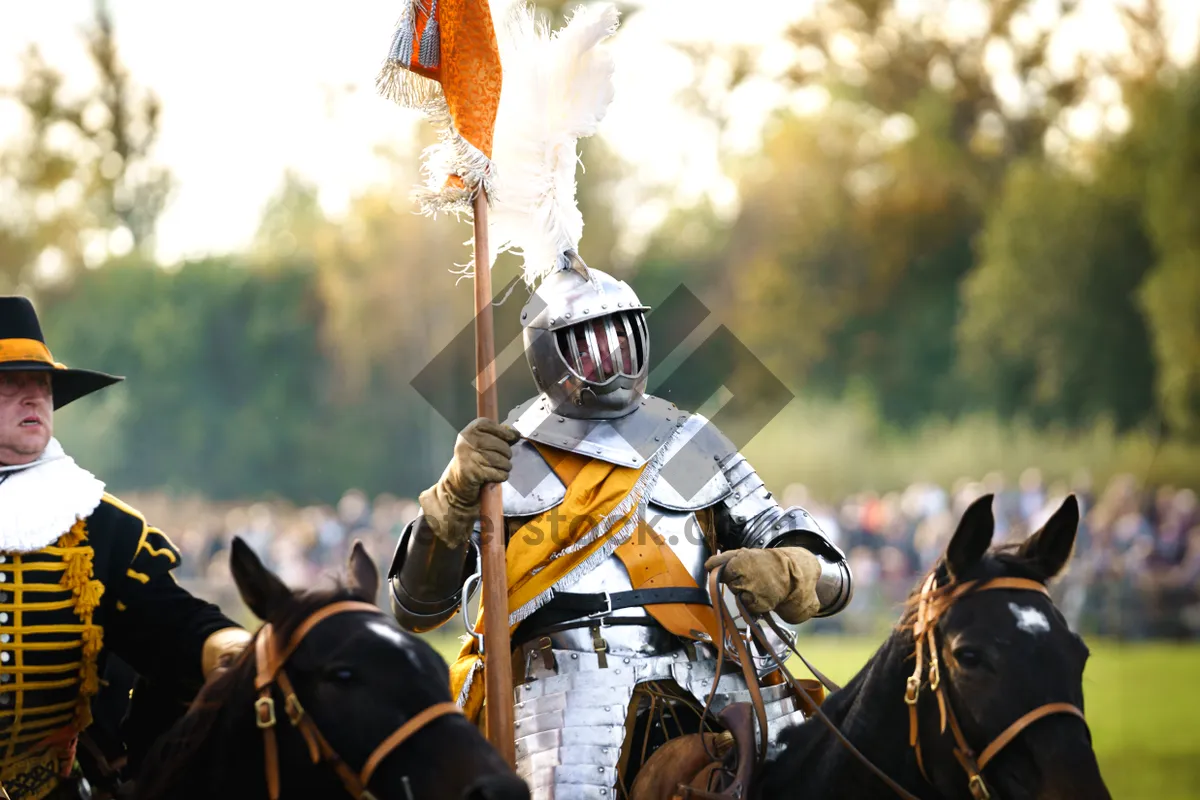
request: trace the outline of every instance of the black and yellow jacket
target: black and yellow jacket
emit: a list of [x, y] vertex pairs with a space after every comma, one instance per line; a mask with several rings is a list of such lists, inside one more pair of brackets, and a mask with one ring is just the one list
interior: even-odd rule
[[[78, 734], [92, 722], [92, 701], [101, 688], [102, 661], [111, 653], [161, 689], [164, 696], [187, 701], [202, 685], [202, 655], [206, 641], [214, 632], [236, 626], [217, 607], [190, 594], [175, 581], [172, 572], [181, 554], [162, 532], [149, 525], [140, 513], [105, 492], [99, 482], [66, 457], [25, 471], [0, 475], [0, 566], [0, 784], [13, 800], [36, 800], [48, 796], [73, 767]], [[75, 520], [66, 526], [60, 503]], [[55, 526], [64, 527], [56, 536], [50, 532]]]

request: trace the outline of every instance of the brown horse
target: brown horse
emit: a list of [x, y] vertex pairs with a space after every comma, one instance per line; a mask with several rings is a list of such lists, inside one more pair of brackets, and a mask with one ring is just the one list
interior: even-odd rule
[[219, 798], [226, 800], [330, 800], [341, 797], [388, 800], [529, 800], [529, 789], [451, 701], [447, 665], [427, 643], [400, 630], [390, 615], [374, 607], [379, 578], [376, 567], [359, 542], [352, 548], [347, 581], [329, 590], [293, 592], [266, 568], [244, 542], [235, 538], [231, 556], [234, 579], [247, 606], [265, 622], [252, 644], [226, 672], [207, 685], [186, 715], [157, 744], [135, 786], [132, 796], [144, 800]]
[[[1075, 497], [1068, 498], [1042, 529], [1018, 546], [989, 551], [993, 535], [992, 496], [987, 495], [968, 507], [941, 561], [911, 597], [902, 620], [884, 644], [845, 688], [835, 692], [819, 707], [825, 719], [812, 719], [779, 734], [782, 750], [749, 781], [750, 796], [773, 800], [922, 798], [943, 800], [1109, 798], [1083, 717], [1082, 677], [1089, 650], [1069, 628], [1045, 588], [1070, 558], [1080, 515]], [[681, 792], [682, 797], [734, 796], [708, 792]], [[663, 770], [668, 766], [651, 758], [645, 770]], [[665, 800], [668, 795], [650, 793], [633, 800]], [[693, 781], [692, 770], [671, 783]]]

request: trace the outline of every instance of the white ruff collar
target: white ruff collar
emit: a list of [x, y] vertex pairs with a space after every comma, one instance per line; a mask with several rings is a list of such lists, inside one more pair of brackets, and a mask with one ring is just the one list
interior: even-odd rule
[[0, 470], [0, 550], [11, 552], [33, 552], [51, 544], [71, 529], [77, 520], [91, 515], [101, 502], [105, 485], [66, 454], [57, 440], [52, 439], [40, 459], [23, 470]]

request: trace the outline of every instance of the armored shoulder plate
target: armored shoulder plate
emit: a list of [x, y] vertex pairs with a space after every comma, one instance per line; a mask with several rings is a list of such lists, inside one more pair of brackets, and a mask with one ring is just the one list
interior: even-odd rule
[[664, 457], [663, 467], [651, 498], [653, 504], [673, 510], [694, 511], [715, 505], [730, 494], [732, 487], [722, 467], [723, 463], [738, 451], [733, 443], [719, 431], [711, 421], [699, 414], [690, 414], [686, 420], [679, 435], [672, 440]]
[[530, 441], [521, 440], [512, 446], [512, 469], [507, 480], [502, 485], [503, 512], [506, 517], [525, 517], [540, 514], [561, 503], [565, 495], [565, 487], [546, 461]]
[[663, 446], [674, 429], [684, 424], [690, 415], [664, 399], [646, 395], [627, 415], [613, 419], [576, 419], [554, 414], [552, 402], [540, 394], [513, 410], [506, 419], [529, 440], [571, 452], [587, 455], [620, 466], [641, 467]]

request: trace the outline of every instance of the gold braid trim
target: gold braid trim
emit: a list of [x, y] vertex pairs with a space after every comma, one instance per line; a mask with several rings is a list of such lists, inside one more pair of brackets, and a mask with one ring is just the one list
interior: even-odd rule
[[83, 625], [79, 697], [73, 722], [70, 726], [76, 734], [91, 724], [90, 699], [99, 691], [99, 684], [97, 660], [103, 645], [103, 630], [93, 623], [93, 614], [100, 602], [105, 588], [101, 581], [94, 579], [94, 549], [84, 544], [88, 535], [86, 520], [80, 519], [58, 542], [59, 547], [72, 550], [65, 556], [66, 564], [60, 585], [72, 591], [75, 600], [74, 611]]
[[47, 750], [8, 764], [0, 772], [0, 784], [15, 790], [22, 790], [23, 800], [41, 800], [51, 793], [60, 784], [55, 775], [59, 772], [59, 754], [52, 750]]

